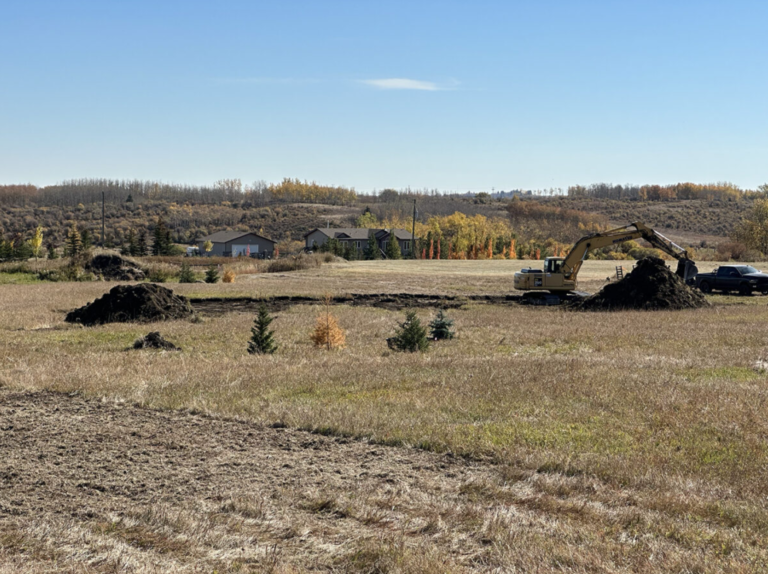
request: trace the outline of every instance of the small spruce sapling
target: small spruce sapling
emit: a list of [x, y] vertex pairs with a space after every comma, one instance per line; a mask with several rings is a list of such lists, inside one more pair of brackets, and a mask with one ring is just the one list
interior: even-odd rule
[[406, 318], [404, 322], [400, 324], [397, 332], [394, 337], [387, 339], [387, 343], [390, 349], [397, 351], [412, 352], [426, 352], [429, 347], [426, 330], [422, 325], [414, 310], [406, 311]]
[[277, 345], [273, 337], [274, 331], [269, 330], [269, 326], [274, 319], [269, 314], [266, 305], [262, 303], [259, 309], [258, 314], [254, 322], [254, 325], [251, 330], [251, 338], [248, 344], [248, 352], [251, 354], [273, 354], [277, 349]]
[[188, 262], [183, 262], [181, 265], [181, 269], [179, 279], [179, 283], [193, 283], [197, 280], [194, 272]]
[[446, 316], [443, 309], [440, 309], [434, 320], [429, 324], [430, 330], [430, 338], [436, 341], [439, 340], [448, 340], [453, 338], [455, 334], [451, 329], [453, 325], [454, 321]]
[[211, 264], [208, 268], [205, 274], [205, 282], [211, 284], [217, 283], [220, 277], [216, 266]]

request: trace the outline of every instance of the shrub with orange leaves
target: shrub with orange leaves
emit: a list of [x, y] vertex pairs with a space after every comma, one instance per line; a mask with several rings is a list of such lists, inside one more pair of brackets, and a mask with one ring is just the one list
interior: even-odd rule
[[325, 303], [325, 311], [317, 319], [315, 328], [310, 337], [315, 346], [320, 347], [324, 347], [328, 350], [341, 349], [345, 347], [346, 341], [346, 335], [344, 330], [340, 327], [336, 318], [330, 311], [330, 296], [326, 296]]
[[222, 282], [225, 283], [234, 283], [235, 281], [236, 275], [234, 271], [228, 269], [224, 273], [222, 277]]

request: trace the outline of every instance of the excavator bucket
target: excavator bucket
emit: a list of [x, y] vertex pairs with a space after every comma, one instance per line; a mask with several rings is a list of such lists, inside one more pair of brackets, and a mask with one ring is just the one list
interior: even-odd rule
[[691, 282], [698, 272], [698, 268], [696, 266], [694, 262], [688, 259], [679, 259], [676, 274], [682, 278], [687, 285]]

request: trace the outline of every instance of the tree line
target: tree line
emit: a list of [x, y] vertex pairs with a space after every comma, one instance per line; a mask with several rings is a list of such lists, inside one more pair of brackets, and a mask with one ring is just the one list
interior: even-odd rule
[[569, 187], [567, 191], [568, 196], [574, 198], [590, 198], [624, 200], [661, 201], [700, 199], [709, 201], [718, 200], [733, 201], [758, 194], [762, 195], [768, 193], [768, 184], [760, 185], [757, 190], [743, 190], [734, 184], [727, 182], [700, 184], [686, 182], [667, 185], [618, 185], [602, 183], [593, 184], [588, 186], [576, 185]]

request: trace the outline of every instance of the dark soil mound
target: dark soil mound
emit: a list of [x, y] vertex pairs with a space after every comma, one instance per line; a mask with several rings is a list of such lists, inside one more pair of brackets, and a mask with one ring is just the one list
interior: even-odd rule
[[115, 254], [101, 254], [95, 256], [86, 266], [86, 270], [101, 276], [107, 280], [130, 281], [140, 281], [144, 279], [145, 275], [144, 271], [135, 264]]
[[146, 336], [136, 340], [133, 345], [133, 349], [151, 349], [174, 350], [182, 350], [162, 337], [159, 332], [149, 332]]
[[640, 310], [673, 310], [705, 307], [709, 305], [703, 294], [685, 284], [682, 278], [671, 271], [661, 259], [654, 257], [639, 260], [634, 270], [620, 281], [606, 285], [601, 291], [576, 303], [572, 308], [588, 311], [633, 309]]
[[67, 314], [65, 321], [70, 322], [79, 322], [86, 326], [117, 322], [150, 322], [162, 320], [182, 319], [192, 316], [193, 312], [189, 302], [185, 297], [176, 295], [171, 290], [155, 284], [142, 284], [134, 286], [126, 285], [119, 285], [114, 287], [106, 294], [100, 298], [86, 305]]

